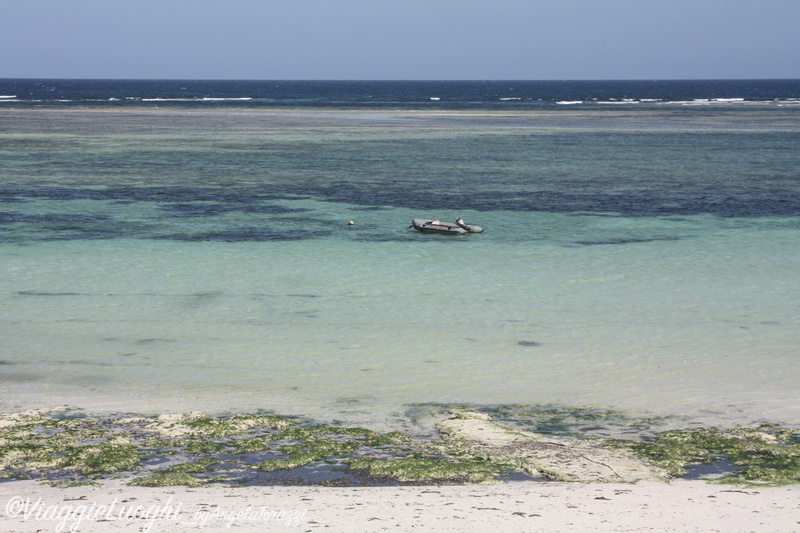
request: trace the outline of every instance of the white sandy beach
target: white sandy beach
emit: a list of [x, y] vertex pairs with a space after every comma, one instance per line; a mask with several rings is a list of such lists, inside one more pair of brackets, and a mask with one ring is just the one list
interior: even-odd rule
[[[402, 531], [470, 532], [499, 531], [665, 531], [780, 532], [800, 531], [800, 487], [749, 489], [680, 480], [667, 484], [582, 484], [515, 482], [489, 486], [454, 486], [331, 488], [326, 487], [170, 488], [153, 489], [109, 483], [101, 487], [54, 488], [31, 481], [16, 481], [0, 485], [0, 530], [11, 532], [81, 531], [162, 532], [221, 531], [308, 531], [345, 532]], [[75, 519], [83, 512], [83, 521]]]

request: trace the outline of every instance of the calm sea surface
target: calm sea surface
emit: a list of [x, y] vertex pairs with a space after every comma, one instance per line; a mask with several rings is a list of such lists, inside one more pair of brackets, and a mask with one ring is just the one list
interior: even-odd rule
[[[774, 421], [800, 425], [800, 87], [800, 81], [672, 82], [125, 82], [0, 79], [0, 410], [64, 404], [128, 411], [264, 410], [389, 425], [422, 405], [460, 403], [480, 406], [585, 407], [730, 423]], [[407, 228], [414, 217], [454, 220], [457, 216], [486, 228], [484, 234], [455, 237], [420, 234]]]

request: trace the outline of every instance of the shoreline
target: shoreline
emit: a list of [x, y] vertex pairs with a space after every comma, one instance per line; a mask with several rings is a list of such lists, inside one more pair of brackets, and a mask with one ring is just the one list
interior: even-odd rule
[[212, 417], [224, 417], [242, 414], [262, 413], [327, 424], [332, 423], [363, 426], [376, 431], [405, 431], [420, 436], [430, 436], [432, 424], [420, 423], [420, 419], [451, 408], [470, 409], [488, 412], [545, 412], [580, 413], [587, 418], [583, 426], [596, 426], [590, 419], [601, 414], [603, 419], [620, 417], [632, 426], [641, 421], [659, 431], [700, 427], [735, 428], [773, 424], [800, 431], [800, 407], [792, 391], [775, 391], [770, 400], [673, 405], [663, 409], [655, 409], [651, 406], [636, 408], [633, 401], [620, 402], [616, 405], [581, 403], [568, 404], [558, 401], [547, 403], [438, 401], [434, 400], [410, 403], [354, 401], [350, 404], [333, 402], [323, 403], [316, 398], [303, 398], [298, 395], [287, 400], [277, 394], [270, 397], [249, 392], [214, 395], [199, 389], [190, 394], [147, 398], [122, 392], [72, 390], [53, 394], [50, 387], [37, 387], [32, 383], [21, 384], [6, 383], [7, 398], [0, 400], [0, 418], [27, 411], [79, 410], [92, 417], [157, 416], [201, 412]]
[[[733, 428], [697, 427], [674, 429], [659, 427], [659, 421], [625, 418], [623, 414], [574, 411], [525, 412], [515, 420], [513, 414], [443, 406], [416, 421], [414, 433], [398, 431], [383, 432], [339, 422], [323, 423], [307, 418], [278, 416], [264, 413], [212, 416], [199, 412], [153, 416], [131, 415], [99, 415], [68, 407], [25, 411], [0, 417], [0, 483], [34, 479], [54, 487], [98, 486], [123, 481], [131, 486], [203, 488], [214, 485], [233, 487], [285, 486], [359, 487], [493, 484], [515, 481], [614, 483], [670, 482], [675, 479], [702, 480], [729, 486], [756, 488], [800, 485], [800, 432], [775, 424]], [[602, 425], [583, 427], [589, 420]]]
[[[743, 490], [710, 485], [703, 482], [677, 480], [669, 484], [594, 484], [516, 482], [490, 486], [377, 487], [363, 488], [305, 487], [193, 488], [174, 487], [157, 489], [112, 484], [102, 487], [53, 488], [25, 480], [0, 484], [0, 529], [22, 533], [55, 530], [60, 522], [53, 513], [66, 517], [84, 505], [87, 517], [80, 522], [80, 531], [147, 531], [170, 533], [201, 530], [274, 531], [331, 531], [366, 532], [392, 530], [483, 532], [489, 526], [498, 531], [796, 531], [800, 526], [800, 486]], [[26, 502], [31, 510], [38, 500], [39, 519], [33, 512], [26, 520], [21, 510]], [[67, 528], [76, 523], [65, 521]]]
[[[624, 416], [628, 420], [658, 421], [663, 430], [680, 429], [696, 426], [730, 428], [774, 424], [800, 430], [800, 407], [795, 390], [773, 389], [769, 395], [751, 393], [745, 398], [733, 399], [731, 394], [714, 401], [702, 401], [694, 396], [682, 403], [670, 403], [671, 396], [678, 396], [678, 392], [654, 391], [663, 403], [639, 402], [640, 398], [633, 396], [611, 403], [605, 401], [587, 402], [583, 397], [572, 403], [565, 403], [562, 398], [549, 402], [498, 401], [494, 398], [469, 402], [458, 399], [427, 398], [414, 402], [402, 397], [388, 398], [367, 395], [326, 399], [307, 395], [298, 390], [252, 391], [212, 390], [201, 388], [170, 394], [154, 387], [145, 392], [132, 393], [123, 388], [115, 390], [94, 385], [91, 389], [60, 385], [56, 390], [52, 384], [34, 380], [15, 382], [9, 380], [3, 385], [7, 396], [0, 399], [0, 417], [27, 410], [78, 409], [94, 416], [110, 416], [135, 415], [153, 416], [194, 412], [202, 412], [212, 416], [227, 416], [260, 412], [327, 423], [355, 424], [379, 431], [412, 431], [413, 419], [428, 415], [433, 411], [455, 407], [491, 411], [512, 409], [533, 412], [547, 410], [592, 412]], [[13, 372], [16, 367], [8, 365], [3, 367]], [[585, 425], [595, 425], [588, 420]]]

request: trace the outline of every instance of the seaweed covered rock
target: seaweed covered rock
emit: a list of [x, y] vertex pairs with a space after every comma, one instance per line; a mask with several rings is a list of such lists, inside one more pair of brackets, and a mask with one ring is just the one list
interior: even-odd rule
[[495, 461], [515, 460], [522, 469], [532, 475], [554, 480], [582, 482], [617, 482], [668, 481], [667, 473], [647, 463], [624, 450], [607, 450], [594, 443], [575, 439], [555, 439], [532, 433], [512, 429], [493, 422], [487, 414], [470, 411], [456, 411], [453, 417], [439, 422], [436, 426], [446, 440], [457, 443], [471, 454]]

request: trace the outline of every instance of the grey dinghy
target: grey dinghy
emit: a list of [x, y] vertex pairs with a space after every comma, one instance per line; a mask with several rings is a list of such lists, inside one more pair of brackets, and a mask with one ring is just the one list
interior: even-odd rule
[[461, 235], [471, 233], [482, 233], [483, 229], [479, 226], [470, 224], [465, 224], [461, 218], [457, 218], [455, 223], [445, 222], [434, 220], [428, 220], [416, 218], [412, 220], [412, 227], [420, 232], [445, 234], [454, 235]]

